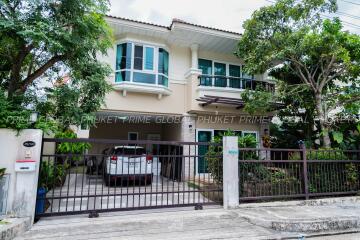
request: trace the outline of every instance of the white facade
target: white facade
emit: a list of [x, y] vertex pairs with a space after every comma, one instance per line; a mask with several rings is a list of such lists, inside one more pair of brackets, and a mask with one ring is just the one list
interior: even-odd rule
[[[106, 96], [106, 104], [98, 114], [99, 116], [120, 119], [119, 121], [101, 122], [97, 127], [90, 130], [90, 138], [108, 138], [127, 139], [130, 132], [138, 132], [139, 140], [146, 140], [155, 134], [161, 140], [184, 141], [199, 141], [199, 132], [207, 132], [213, 136], [220, 130], [230, 129], [247, 133], [253, 133], [260, 142], [262, 129], [266, 128], [268, 121], [245, 121], [246, 114], [236, 105], [218, 103], [214, 102], [208, 104], [198, 100], [210, 95], [226, 99], [241, 99], [241, 93], [245, 88], [245, 81], [239, 80], [246, 75], [242, 70], [243, 61], [234, 55], [237, 43], [241, 36], [240, 34], [196, 25], [174, 19], [170, 26], [162, 26], [109, 16], [107, 20], [115, 35], [115, 40], [113, 48], [109, 50], [107, 56], [99, 56], [100, 60], [110, 65], [113, 71], [107, 80], [114, 86], [114, 90]], [[207, 62], [211, 61], [211, 71], [206, 84], [201, 84], [200, 76], [205, 76], [199, 65], [199, 58]], [[223, 121], [209, 120], [208, 117], [229, 116], [233, 121]], [[168, 55], [168, 63], [160, 63], [160, 51], [166, 51]], [[180, 122], [171, 122], [157, 121], [161, 117], [171, 118], [180, 117]], [[231, 68], [240, 68], [239, 78], [231, 79]], [[254, 82], [266, 82], [266, 75], [252, 76]], [[148, 116], [149, 122], [136, 121], [137, 117]], [[223, 71], [221, 79], [215, 77], [219, 69]], [[168, 64], [166, 73], [160, 73], [160, 68], [165, 70], [164, 64]], [[236, 80], [241, 81], [235, 87], [231, 85]], [[126, 54], [131, 50], [130, 59]], [[220, 83], [225, 85], [217, 86], [216, 81]], [[148, 59], [147, 55], [154, 57]], [[168, 79], [165, 84], [164, 77]], [[121, 49], [116, 47], [121, 44]]]

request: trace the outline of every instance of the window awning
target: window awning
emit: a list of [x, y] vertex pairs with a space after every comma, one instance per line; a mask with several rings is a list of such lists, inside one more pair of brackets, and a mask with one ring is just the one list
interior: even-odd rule
[[[204, 107], [213, 104], [219, 104], [228, 105], [236, 107], [236, 109], [240, 109], [244, 107], [245, 106], [245, 102], [242, 99], [238, 98], [232, 98], [219, 96], [205, 95], [204, 96], [197, 99], [196, 100], [202, 103], [199, 104]], [[285, 106], [283, 103], [275, 102], [273, 103], [271, 103], [275, 109], [280, 109], [284, 107]]]

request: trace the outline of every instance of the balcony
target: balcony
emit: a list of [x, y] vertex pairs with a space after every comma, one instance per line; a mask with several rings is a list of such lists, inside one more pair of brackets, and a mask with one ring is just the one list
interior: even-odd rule
[[198, 86], [200, 90], [207, 90], [225, 92], [240, 92], [247, 89], [250, 90], [254, 90], [261, 89], [273, 93], [275, 92], [275, 84], [267, 81], [263, 81], [251, 79], [236, 77], [225, 76], [207, 75], [201, 75], [197, 78], [199, 79], [199, 84]]

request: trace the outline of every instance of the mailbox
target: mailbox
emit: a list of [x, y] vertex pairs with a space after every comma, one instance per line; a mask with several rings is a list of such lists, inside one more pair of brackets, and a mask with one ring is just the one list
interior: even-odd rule
[[18, 172], [31, 172], [35, 171], [36, 167], [36, 161], [34, 160], [17, 160], [15, 164], [15, 171]]

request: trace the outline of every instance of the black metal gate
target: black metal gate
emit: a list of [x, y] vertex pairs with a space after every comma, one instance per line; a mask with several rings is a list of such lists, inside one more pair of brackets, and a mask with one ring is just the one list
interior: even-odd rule
[[[38, 193], [36, 205], [36, 217], [44, 216], [85, 213], [93, 213], [111, 211], [172, 207], [209, 205], [222, 203], [222, 184], [214, 180], [213, 174], [197, 174], [197, 161], [206, 156], [197, 154], [199, 145], [210, 147], [216, 151], [219, 146], [209, 143], [187, 142], [143, 141], [136, 141], [105, 139], [44, 139], [38, 186]], [[221, 156], [216, 162], [213, 157], [213, 163], [221, 165]], [[48, 154], [50, 148], [54, 153]]]

